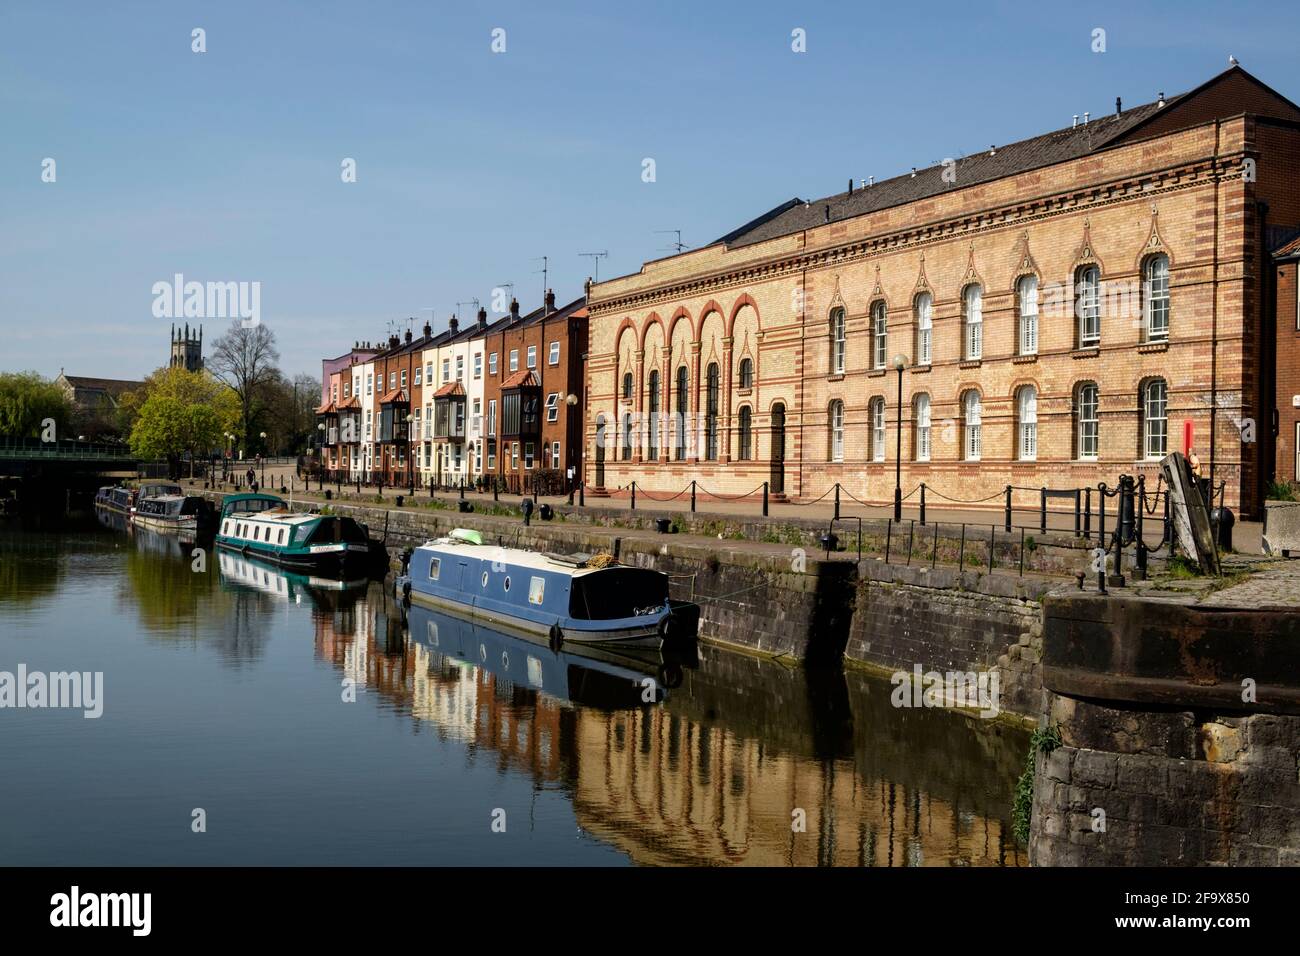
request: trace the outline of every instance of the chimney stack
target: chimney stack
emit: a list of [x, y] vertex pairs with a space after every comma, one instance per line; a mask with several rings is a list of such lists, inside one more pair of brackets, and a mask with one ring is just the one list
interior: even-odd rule
[[1121, 97], [1117, 96], [1115, 103], [1115, 109], [1117, 117], [1122, 111], [1122, 101]]
[[1078, 124], [1079, 116], [1078, 114], [1073, 114], [1073, 119], [1072, 128], [1077, 128]]
[[510, 321], [515, 323], [519, 318], [519, 304], [517, 298], [512, 298], [510, 306]]
[[477, 315], [477, 324], [480, 331], [486, 329], [487, 323], [487, 313], [485, 308], [481, 307], [480, 308]]
[[458, 333], [458, 317], [454, 314], [450, 318], [449, 325], [450, 332], [454, 335]]
[[426, 321], [422, 329], [423, 333], [423, 337], [427, 339], [431, 337], [432, 329], [430, 323]]
[[1090, 111], [1085, 111], [1083, 114], [1083, 124], [1085, 125], [1088, 123], [1090, 115]]
[[851, 177], [848, 182], [848, 188], [847, 192], [850, 197], [853, 194], [854, 186], [854, 181]]
[[545, 311], [548, 313], [555, 311], [555, 294], [553, 289], [548, 289], [545, 295]]
[[406, 344], [410, 344], [413, 338], [413, 334], [411, 328], [408, 327], [405, 333], [405, 340]]

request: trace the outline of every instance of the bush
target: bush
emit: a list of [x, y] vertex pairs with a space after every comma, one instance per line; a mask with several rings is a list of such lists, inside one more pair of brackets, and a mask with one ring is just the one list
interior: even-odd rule
[[1291, 502], [1300, 501], [1300, 485], [1293, 481], [1279, 481], [1275, 480], [1268, 483], [1265, 499]]

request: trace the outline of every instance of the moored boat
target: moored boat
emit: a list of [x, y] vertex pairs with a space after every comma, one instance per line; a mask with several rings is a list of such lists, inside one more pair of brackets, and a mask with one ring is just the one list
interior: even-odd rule
[[122, 486], [106, 486], [100, 488], [96, 495], [95, 508], [129, 516], [134, 508], [137, 493], [132, 489]]
[[658, 571], [621, 565], [608, 555], [560, 555], [484, 545], [478, 532], [461, 529], [413, 550], [396, 585], [399, 594], [410, 601], [441, 608], [548, 641], [556, 649], [564, 642], [656, 645], [695, 638], [700, 610], [694, 603], [669, 600], [668, 575]]
[[193, 535], [203, 531], [211, 531], [212, 504], [200, 496], [188, 495], [164, 494], [157, 496], [138, 498], [132, 518], [134, 525], [164, 532], [185, 532]]
[[246, 493], [227, 496], [224, 500], [215, 542], [218, 547], [255, 557], [286, 567], [317, 568], [333, 571], [366, 568], [371, 560], [371, 547], [366, 529], [351, 518], [310, 512], [293, 512], [280, 497], [263, 493]]

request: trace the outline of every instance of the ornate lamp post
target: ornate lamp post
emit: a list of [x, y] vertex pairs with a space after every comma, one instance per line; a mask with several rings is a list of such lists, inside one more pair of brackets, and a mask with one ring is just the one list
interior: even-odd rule
[[897, 353], [893, 359], [893, 366], [898, 374], [897, 399], [898, 403], [897, 420], [896, 451], [896, 484], [894, 496], [894, 522], [901, 522], [902, 513], [901, 472], [902, 399], [902, 392], [903, 372], [908, 363], [908, 357], [902, 353]]
[[265, 471], [266, 445], [267, 433], [263, 431], [259, 433], [259, 434], [263, 447], [263, 451], [261, 465], [261, 474], [260, 481], [263, 486], [265, 485]]

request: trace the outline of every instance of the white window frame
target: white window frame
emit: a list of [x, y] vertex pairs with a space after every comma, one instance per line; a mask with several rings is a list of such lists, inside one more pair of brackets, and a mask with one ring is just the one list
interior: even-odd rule
[[840, 400], [836, 400], [831, 403], [830, 412], [830, 460], [834, 462], [844, 462], [844, 403]]
[[[1170, 296], [1169, 291], [1169, 261], [1167, 256], [1160, 254], [1149, 257], [1144, 266], [1144, 323], [1146, 339], [1150, 341], [1164, 341], [1168, 339], [1169, 329]], [[1156, 264], [1164, 264], [1161, 275], [1156, 275]]]
[[965, 461], [980, 461], [982, 454], [982, 397], [977, 390], [972, 389], [967, 392], [963, 399], [963, 424], [964, 428], [963, 443], [963, 456]]
[[549, 347], [548, 364], [551, 366], [558, 366], [560, 359], [560, 341], [552, 341]]
[[518, 349], [512, 349], [509, 353], [509, 357], [508, 368], [511, 373], [518, 372]]
[[1035, 386], [1025, 385], [1018, 390], [1017, 403], [1018, 457], [1020, 461], [1034, 461], [1037, 457], [1037, 392]]
[[879, 300], [871, 305], [871, 321], [873, 341], [873, 368], [880, 370], [886, 367], [888, 360], [888, 344], [887, 311], [883, 300]]
[[982, 329], [983, 325], [982, 306], [982, 288], [977, 282], [967, 286], [963, 293], [965, 334], [964, 339], [964, 358], [969, 361], [980, 360], [982, 356]]
[[[1076, 440], [1077, 444], [1076, 453], [1079, 461], [1097, 461], [1099, 456], [1099, 386], [1094, 383], [1084, 383], [1078, 386], [1076, 401], [1077, 435]], [[1091, 392], [1091, 401], [1085, 401], [1085, 394]]]
[[1078, 321], [1078, 343], [1080, 348], [1095, 346], [1100, 342], [1100, 269], [1094, 265], [1088, 265], [1079, 269], [1076, 293], [1076, 309]]
[[498, 352], [491, 352], [489, 358], [489, 374], [496, 377], [498, 370]]
[[916, 297], [915, 306], [917, 329], [917, 365], [929, 366], [932, 361], [932, 329], [933, 325], [932, 308], [932, 298], [929, 293], [921, 293]]
[[1018, 281], [1019, 343], [1019, 351], [1021, 355], [1036, 355], [1038, 350], [1038, 323], [1039, 309], [1038, 278], [1034, 275], [1025, 275]]
[[1164, 379], [1157, 378], [1149, 380], [1144, 384], [1141, 398], [1142, 404], [1142, 428], [1144, 457], [1149, 460], [1159, 460], [1167, 454], [1168, 442], [1168, 385]]
[[481, 352], [475, 352], [473, 356], [473, 378], [476, 380], [481, 378], [482, 374], [482, 359], [483, 357]]
[[535, 369], [537, 366], [537, 345], [527, 345], [526, 360], [526, 367], [529, 369]]
[[921, 393], [915, 397], [916, 439], [915, 459], [919, 462], [929, 462], [931, 457], [931, 405], [930, 396], [926, 393]]
[[560, 469], [560, 464], [561, 450], [559, 441], [553, 441], [552, 444], [551, 465], [552, 469]]
[[885, 401], [883, 397], [872, 398], [869, 406], [872, 428], [872, 460], [876, 462], [883, 462], [885, 458], [886, 433], [885, 408]]
[[546, 410], [547, 414], [546, 421], [550, 423], [558, 422], [559, 392], [548, 393], [546, 401]]
[[845, 310], [840, 307], [833, 310], [831, 314], [831, 355], [830, 370], [832, 374], [844, 374], [846, 365], [847, 325]]

